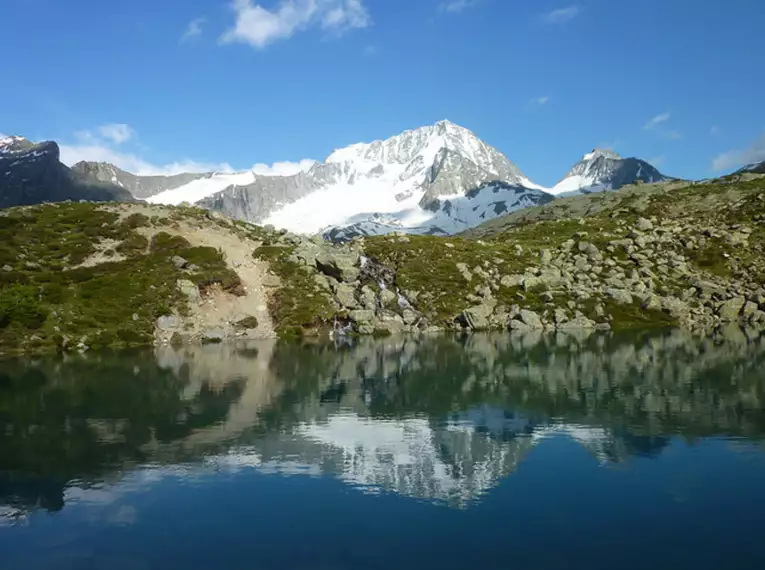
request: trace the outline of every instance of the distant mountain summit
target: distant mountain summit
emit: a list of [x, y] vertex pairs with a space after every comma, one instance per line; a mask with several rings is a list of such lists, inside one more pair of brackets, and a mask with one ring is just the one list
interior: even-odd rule
[[624, 158], [615, 152], [605, 149], [594, 149], [582, 157], [563, 178], [549, 192], [555, 195], [567, 195], [615, 190], [627, 185], [639, 182], [648, 183], [661, 182], [669, 179], [647, 162], [636, 158]]
[[134, 199], [130, 192], [116, 185], [99, 181], [81, 173], [70, 169], [60, 161], [60, 151], [58, 145], [51, 141], [36, 143], [20, 136], [13, 136], [0, 139], [0, 207], [5, 207], [71, 200], [106, 201], [130, 201]]
[[202, 205], [242, 219], [266, 223], [303, 233], [321, 232], [336, 239], [398, 231], [413, 233], [444, 234], [455, 233], [507, 212], [551, 199], [538, 185], [534, 184], [502, 153], [479, 139], [468, 129], [446, 120], [431, 125], [407, 131], [384, 140], [355, 144], [333, 151], [323, 162], [315, 163], [308, 171], [285, 177], [256, 177], [251, 183], [228, 188], [201, 201]]

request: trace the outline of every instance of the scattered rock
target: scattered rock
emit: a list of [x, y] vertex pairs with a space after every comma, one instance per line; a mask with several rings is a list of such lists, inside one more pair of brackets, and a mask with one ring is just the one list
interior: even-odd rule
[[648, 219], [641, 217], [636, 222], [635, 228], [640, 231], [649, 231], [654, 229], [654, 224]]
[[341, 307], [349, 309], [355, 309], [359, 307], [359, 304], [355, 297], [355, 288], [349, 284], [343, 283], [339, 283], [335, 285], [335, 296]]
[[226, 339], [226, 335], [223, 329], [219, 328], [212, 328], [204, 331], [201, 336], [201, 342], [206, 344], [219, 343]]
[[627, 305], [632, 304], [633, 300], [631, 294], [627, 291], [623, 289], [611, 288], [607, 288], [605, 291], [605, 295], [613, 300], [618, 304], [623, 305]]
[[557, 328], [561, 330], [582, 329], [591, 329], [596, 327], [596, 323], [593, 321], [582, 315], [580, 315], [569, 321], [564, 322], [557, 324]]
[[728, 322], [737, 320], [746, 302], [746, 299], [742, 297], [736, 297], [721, 304], [718, 310], [718, 314], [721, 320], [725, 322]]
[[364, 308], [365, 309], [373, 311], [376, 309], [377, 303], [377, 297], [374, 291], [370, 287], [365, 285], [361, 289], [360, 295], [361, 303]]
[[462, 276], [466, 281], [471, 282], [473, 277], [466, 263], [456, 263], [456, 267]]
[[360, 255], [357, 253], [350, 253], [334, 252], [329, 250], [325, 250], [318, 253], [315, 258], [315, 262], [316, 266], [321, 272], [338, 280], [349, 283], [357, 280], [361, 271], [358, 266]]
[[176, 269], [181, 270], [185, 268], [189, 265], [188, 261], [182, 257], [178, 256], [172, 256], [171, 261], [176, 268]]
[[397, 302], [397, 295], [392, 291], [388, 289], [385, 289], [380, 292], [380, 298], [381, 304], [385, 307], [393, 306], [392, 305]]
[[533, 311], [525, 309], [521, 309], [519, 315], [522, 322], [527, 325], [531, 328], [535, 329], [539, 328], [543, 328], [543, 324], [539, 316]]
[[489, 328], [490, 324], [489, 320], [494, 310], [494, 306], [486, 304], [477, 305], [464, 310], [461, 316], [461, 321], [465, 327], [475, 330], [484, 330]]
[[246, 330], [257, 329], [259, 324], [258, 319], [254, 316], [247, 316], [235, 322], [235, 328], [242, 330]]
[[357, 309], [349, 312], [349, 316], [350, 320], [360, 325], [369, 325], [373, 324], [376, 320], [376, 318], [374, 310], [362, 309]]
[[156, 321], [156, 327], [161, 331], [166, 331], [173, 330], [177, 329], [181, 327], [181, 318], [177, 315], [173, 314], [159, 317]]
[[500, 280], [500, 286], [509, 288], [513, 287], [518, 287], [522, 285], [524, 281], [524, 275], [504, 275]]
[[178, 288], [188, 299], [192, 303], [198, 303], [201, 297], [200, 294], [199, 289], [196, 284], [189, 280], [183, 279], [179, 279], [176, 283]]

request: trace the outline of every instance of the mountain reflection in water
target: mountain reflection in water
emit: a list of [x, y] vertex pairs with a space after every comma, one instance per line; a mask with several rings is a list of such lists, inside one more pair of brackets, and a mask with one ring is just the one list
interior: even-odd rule
[[0, 362], [0, 513], [6, 523], [19, 520], [35, 509], [62, 510], [68, 502], [128, 481], [138, 485], [136, 473], [152, 479], [169, 474], [252, 468], [268, 474], [334, 477], [363, 492], [387, 492], [467, 508], [518, 468], [533, 448], [558, 435], [577, 442], [603, 464], [620, 463], [635, 455], [658, 456], [675, 435], [690, 441], [711, 436], [759, 441], [765, 431], [764, 399], [765, 337], [731, 328], [725, 335], [698, 338], [680, 331], [641, 335], [587, 335], [553, 334], [444, 336], [355, 340], [346, 345], [259, 343], [158, 349], [154, 351], [22, 359]]

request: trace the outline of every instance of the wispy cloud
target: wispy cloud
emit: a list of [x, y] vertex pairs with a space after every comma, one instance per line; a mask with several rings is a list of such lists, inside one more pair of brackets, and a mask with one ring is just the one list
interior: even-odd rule
[[752, 145], [745, 149], [731, 150], [720, 154], [713, 159], [712, 168], [715, 171], [729, 170], [738, 167], [753, 163], [765, 161], [765, 131]]
[[463, 11], [466, 9], [474, 7], [479, 3], [479, 0], [448, 0], [440, 3], [438, 7], [438, 12], [453, 13], [458, 13]]
[[279, 162], [269, 165], [262, 163], [257, 163], [250, 168], [256, 174], [274, 176], [287, 176], [306, 171], [317, 162], [310, 159], [304, 159], [297, 162], [288, 162], [290, 161]]
[[660, 167], [664, 165], [666, 163], [667, 157], [666, 155], [659, 155], [651, 158], [647, 161], [650, 164], [655, 167]]
[[715, 136], [719, 134], [719, 127], [715, 125], [713, 125], [710, 129], [710, 135]]
[[363, 48], [363, 55], [369, 56], [373, 56], [379, 54], [380, 50], [378, 46], [374, 45], [368, 45]]
[[135, 136], [135, 132], [128, 124], [106, 124], [98, 127], [98, 131], [101, 136], [102, 137], [118, 145], [128, 141]]
[[193, 20], [189, 23], [181, 38], [181, 42], [189, 41], [201, 35], [203, 26], [206, 21], [206, 19], [202, 17]]
[[662, 137], [668, 140], [679, 140], [683, 138], [683, 136], [681, 132], [675, 129], [665, 128], [665, 124], [671, 119], [671, 113], [667, 111], [650, 118], [643, 126], [643, 129], [649, 131], [653, 131], [657, 133]]
[[545, 96], [541, 96], [533, 98], [530, 100], [530, 104], [538, 106], [542, 106], [546, 104], [550, 101], [550, 97], [546, 95]]
[[[116, 125], [105, 125], [96, 129], [74, 132], [74, 142], [60, 144], [61, 161], [70, 166], [80, 161], [101, 162], [108, 162], [123, 170], [140, 175], [169, 175], [187, 172], [233, 172], [234, 168], [229, 163], [218, 163], [183, 159], [165, 164], [152, 163], [135, 153], [117, 147], [128, 140], [110, 136], [120, 132], [120, 129], [113, 130], [106, 128]], [[285, 176], [308, 170], [316, 161], [305, 159], [295, 162], [278, 162], [271, 165], [260, 163], [255, 164], [249, 169], [259, 175]], [[131, 138], [136, 138], [135, 130], [128, 127]]]
[[119, 168], [132, 173], [142, 175], [169, 175], [187, 172], [229, 172], [234, 170], [228, 163], [219, 164], [199, 162], [186, 159], [162, 165], [154, 164], [130, 152], [123, 152], [113, 148], [104, 141], [88, 144], [60, 144], [61, 161], [70, 166], [80, 161], [107, 162], [113, 164]]
[[649, 130], [653, 129], [659, 125], [668, 121], [671, 117], [671, 112], [663, 112], [653, 117], [647, 121], [643, 127], [645, 130]]
[[581, 11], [581, 6], [577, 5], [571, 5], [566, 7], [558, 8], [542, 14], [540, 14], [540, 18], [545, 22], [549, 24], [559, 24], [567, 22], [573, 19], [579, 15]]
[[220, 38], [221, 43], [246, 43], [257, 49], [262, 49], [275, 41], [288, 39], [298, 32], [313, 28], [319, 28], [328, 33], [341, 34], [348, 30], [368, 27], [371, 23], [371, 17], [362, 0], [281, 0], [276, 6], [269, 10], [258, 4], [253, 4], [252, 0], [233, 0], [231, 7], [236, 15], [236, 21], [233, 27], [227, 30]]

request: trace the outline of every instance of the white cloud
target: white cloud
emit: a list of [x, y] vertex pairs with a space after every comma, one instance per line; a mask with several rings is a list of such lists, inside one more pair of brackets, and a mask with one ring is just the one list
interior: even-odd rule
[[662, 130], [661, 133], [662, 136], [670, 140], [679, 140], [683, 138], [683, 135], [679, 131], [670, 129], [671, 130]]
[[201, 17], [193, 20], [189, 23], [184, 33], [181, 38], [181, 42], [185, 42], [193, 39], [201, 35], [202, 31], [202, 27], [206, 21], [206, 18]]
[[464, 10], [475, 6], [478, 4], [478, 0], [449, 0], [440, 3], [438, 7], [439, 12], [456, 13], [462, 12]]
[[115, 144], [121, 144], [129, 140], [134, 137], [135, 133], [129, 125], [125, 124], [106, 124], [98, 127], [98, 131], [102, 137], [113, 142]]
[[373, 56], [379, 54], [380, 50], [377, 45], [366, 45], [363, 50], [363, 54], [367, 56]]
[[765, 132], [748, 148], [743, 150], [731, 150], [720, 154], [713, 159], [712, 168], [715, 171], [729, 170], [735, 168], [749, 164], [765, 161]]
[[281, 0], [278, 5], [270, 10], [258, 4], [253, 4], [252, 0], [233, 0], [231, 6], [236, 14], [235, 26], [224, 33], [220, 39], [221, 43], [246, 43], [257, 49], [261, 49], [276, 41], [291, 38], [295, 33], [317, 26], [328, 33], [340, 34], [350, 29], [365, 28], [371, 24], [371, 18], [362, 0]]
[[555, 9], [549, 12], [542, 14], [541, 17], [543, 21], [549, 24], [558, 24], [567, 22], [575, 18], [581, 11], [581, 7], [578, 5], [572, 5], [566, 7]]
[[251, 169], [254, 174], [272, 176], [290, 176], [310, 169], [317, 161], [309, 159], [304, 159], [298, 162], [277, 162], [272, 165], [261, 163], [254, 164]]
[[666, 163], [666, 155], [659, 155], [651, 158], [647, 161], [647, 162], [653, 166], [658, 168]]
[[531, 99], [530, 103], [533, 104], [541, 106], [546, 104], [549, 102], [550, 98], [549, 96], [542, 96]]
[[671, 112], [665, 112], [657, 115], [653, 117], [642, 127], [646, 130], [650, 130], [661, 124], [667, 122], [671, 117]]
[[[93, 131], [86, 130], [74, 133], [75, 142], [71, 144], [60, 144], [60, 156], [63, 163], [71, 166], [81, 161], [96, 162], [108, 162], [127, 172], [140, 175], [170, 175], [188, 172], [236, 172], [229, 163], [217, 163], [201, 162], [185, 159], [167, 164], [155, 164], [133, 153], [114, 148], [126, 139], [114, 135], [112, 130], [103, 128], [115, 125], [105, 125]], [[277, 162], [272, 165], [261, 163], [254, 164], [250, 170], [259, 175], [278, 176], [287, 176], [308, 170], [316, 161], [305, 159], [297, 162]], [[136, 132], [130, 129], [131, 138]]]
[[140, 175], [170, 175], [185, 172], [230, 172], [234, 169], [228, 164], [201, 163], [187, 159], [163, 165], [154, 164], [132, 153], [120, 151], [110, 147], [106, 141], [95, 141], [89, 144], [60, 144], [61, 161], [70, 166], [80, 161], [101, 162], [108, 162], [127, 172]]

